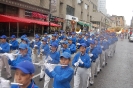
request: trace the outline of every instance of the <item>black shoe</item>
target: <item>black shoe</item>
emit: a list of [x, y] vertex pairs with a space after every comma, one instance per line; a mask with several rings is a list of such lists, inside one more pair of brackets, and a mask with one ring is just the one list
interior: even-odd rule
[[97, 77], [97, 75], [94, 75], [94, 77]]
[[6, 79], [9, 80], [13, 78], [11, 76]]
[[104, 64], [107, 65], [107, 64], [108, 63]]
[[93, 84], [90, 84], [90, 86], [93, 86]]
[[42, 81], [43, 79], [44, 78], [40, 78], [39, 81]]

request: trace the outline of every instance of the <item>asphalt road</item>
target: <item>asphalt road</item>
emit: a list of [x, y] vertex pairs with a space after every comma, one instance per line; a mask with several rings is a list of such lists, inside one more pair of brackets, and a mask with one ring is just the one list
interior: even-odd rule
[[[132, 42], [128, 42], [128, 40], [126, 39], [122, 41], [120, 40], [118, 41], [116, 49], [116, 53], [115, 53], [114, 57], [110, 58], [108, 61], [108, 62], [107, 66], [105, 66], [95, 79], [95, 81], [94, 85], [89, 87], [90, 88], [133, 88], [133, 68], [132, 70], [133, 64], [133, 44]], [[44, 80], [40, 82], [39, 80], [39, 76], [40, 68], [39, 69], [37, 65], [36, 67], [36, 71], [34, 80], [37, 85], [41, 88], [43, 88]], [[2, 77], [6, 77], [5, 70], [3, 70], [2, 73]], [[52, 79], [49, 86], [49, 88], [52, 88]], [[71, 82], [71, 87], [73, 87], [73, 79]], [[14, 75], [14, 71], [12, 71], [12, 75]], [[13, 78], [10, 80], [13, 81]]]

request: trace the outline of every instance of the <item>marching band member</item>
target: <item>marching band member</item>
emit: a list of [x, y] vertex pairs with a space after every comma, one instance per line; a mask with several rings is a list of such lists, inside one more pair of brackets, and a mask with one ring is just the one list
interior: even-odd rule
[[68, 42], [64, 41], [62, 44], [62, 48], [63, 47], [61, 51], [62, 53], [67, 52], [71, 54], [71, 52], [69, 48], [68, 47]]
[[9, 65], [14, 66], [16, 66], [21, 62], [25, 60], [31, 61], [31, 58], [28, 53], [28, 48], [27, 44], [21, 43], [19, 46], [20, 54], [15, 58], [17, 59], [11, 60], [9, 59], [8, 61]]
[[90, 38], [90, 34], [86, 34], [85, 37], [86, 35], [85, 40], [85, 42], [88, 48], [90, 45], [90, 40], [91, 42]]
[[16, 41], [16, 37], [17, 36], [13, 35], [11, 37], [12, 41], [11, 39], [9, 46], [10, 44], [10, 49], [13, 50], [17, 50], [19, 46], [19, 44], [17, 40]]
[[77, 33], [73, 32], [71, 33], [72, 35], [72, 43], [76, 45], [76, 41], [77, 39], [75, 35]]
[[28, 39], [27, 38], [23, 38], [22, 41], [22, 43], [27, 44], [27, 50], [28, 50], [27, 54], [31, 57], [32, 51], [28, 44]]
[[70, 50], [72, 55], [73, 54], [76, 52], [76, 48], [75, 44], [72, 43], [72, 38], [69, 38], [68, 41], [69, 44], [68, 47]]
[[[47, 58], [46, 57], [47, 63], [49, 63], [53, 65], [53, 69], [59, 62], [60, 54], [61, 53], [57, 52], [58, 44], [55, 42], [53, 42], [51, 46], [51, 50]], [[50, 82], [50, 78], [45, 72], [45, 79], [44, 84], [44, 88], [48, 88], [49, 82]]]
[[105, 40], [104, 41], [104, 36], [101, 36], [100, 39], [100, 44], [102, 49], [101, 60], [101, 67], [104, 67], [106, 64], [105, 58], [106, 60], [105, 56], [105, 52], [107, 44]]
[[41, 44], [40, 37], [37, 33], [35, 36], [35, 40], [32, 41], [31, 44], [32, 49], [33, 47], [32, 51], [33, 55], [32, 53], [32, 61], [34, 62], [38, 62], [39, 58], [38, 60], [38, 56], [40, 53], [40, 48]]
[[[43, 42], [41, 46], [41, 51], [43, 54], [44, 58], [43, 59], [44, 59], [49, 55], [50, 49], [48, 44], [47, 43], [47, 39], [45, 38], [41, 41]], [[44, 80], [43, 79], [44, 74], [45, 74], [44, 70], [44, 66], [41, 66], [41, 70], [39, 82], [40, 81]], [[43, 60], [43, 61], [44, 61], [45, 60]]]
[[96, 60], [98, 57], [98, 51], [95, 45], [95, 43], [93, 39], [91, 42], [90, 40], [90, 47], [88, 51], [87, 52], [89, 55], [91, 59], [91, 74], [90, 81], [90, 85], [93, 85], [94, 83], [94, 76], [97, 69], [96, 64]]
[[6, 55], [2, 55], [2, 54], [11, 52], [10, 51], [10, 47], [8, 43], [6, 41], [6, 37], [7, 39], [6, 35], [2, 35], [0, 38], [1, 42], [0, 47], [0, 66], [1, 64], [0, 68], [1, 67], [0, 69], [1, 71], [4, 65], [6, 66], [7, 78], [8, 80], [12, 78], [11, 76], [11, 72], [8, 62], [7, 56]]
[[102, 53], [102, 49], [98, 40], [99, 39], [95, 39], [95, 43], [98, 53], [98, 58], [96, 60], [96, 66], [95, 75], [96, 77], [98, 72], [99, 73], [101, 69], [100, 62], [100, 56]]
[[82, 38], [82, 33], [79, 33], [79, 34], [78, 38], [77, 43], [81, 43], [79, 44], [84, 43], [85, 43], [85, 41], [83, 37]]
[[12, 83], [11, 88], [39, 88], [32, 79], [32, 77], [33, 77], [35, 72], [35, 68], [33, 64], [29, 61], [26, 60], [21, 62], [16, 66], [15, 66], [11, 68], [15, 70], [15, 74], [14, 77], [16, 82], [21, 84], [23, 85], [17, 85], [13, 84]]
[[50, 40], [50, 45], [55, 42], [55, 43], [59, 44], [60, 43], [56, 40], [56, 36], [58, 35], [54, 34], [52, 36], [52, 40]]
[[49, 39], [49, 38], [47, 34], [48, 33], [44, 33], [44, 38]]
[[89, 74], [88, 72], [88, 68], [92, 67], [91, 66], [90, 58], [88, 54], [86, 52], [86, 44], [85, 43], [81, 43], [79, 51], [80, 49], [80, 52], [79, 52], [75, 55], [73, 60], [72, 63], [72, 64], [75, 68], [74, 83], [74, 88], [79, 88], [80, 81], [82, 81], [82, 85], [81, 88], [87, 88], [87, 82]]
[[70, 85], [70, 83], [72, 79], [74, 71], [73, 70], [69, 65], [69, 64], [71, 61], [71, 57], [70, 53], [66, 52], [65, 52], [61, 54], [60, 58], [60, 62], [61, 66], [57, 66], [54, 68], [51, 67], [50, 64], [47, 64], [46, 67], [48, 69], [45, 70], [48, 75], [52, 78], [54, 79], [53, 88], [71, 88]]

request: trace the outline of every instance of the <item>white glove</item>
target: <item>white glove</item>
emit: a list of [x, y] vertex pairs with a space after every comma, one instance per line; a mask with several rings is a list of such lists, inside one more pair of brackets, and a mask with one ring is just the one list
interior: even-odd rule
[[103, 46], [100, 47], [103, 48]]
[[80, 43], [75, 44], [78, 45], [80, 45]]
[[2, 50], [1, 46], [0, 49], [1, 50]]
[[75, 67], [79, 66], [79, 62], [77, 62], [75, 63], [74, 64]]
[[34, 45], [34, 47], [38, 47], [38, 45]]
[[33, 42], [35, 42], [34, 38], [32, 41]]
[[81, 64], [85, 63], [81, 60], [81, 58], [77, 61]]
[[44, 52], [44, 49], [41, 49], [41, 52]]
[[19, 53], [15, 53], [15, 55], [13, 52], [13, 56], [17, 56], [18, 54]]
[[49, 55], [47, 59], [48, 60], [52, 61], [52, 59]]
[[45, 64], [45, 68], [49, 70], [49, 72], [52, 72], [54, 69], [51, 64], [47, 63]]
[[11, 46], [12, 46], [12, 44], [8, 44]]
[[94, 56], [92, 55], [94, 54], [89, 54], [90, 57]]

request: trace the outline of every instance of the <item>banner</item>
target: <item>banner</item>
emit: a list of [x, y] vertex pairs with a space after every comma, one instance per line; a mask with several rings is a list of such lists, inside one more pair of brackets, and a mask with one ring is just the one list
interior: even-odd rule
[[57, 11], [57, 0], [51, 0], [51, 13], [53, 13]]

